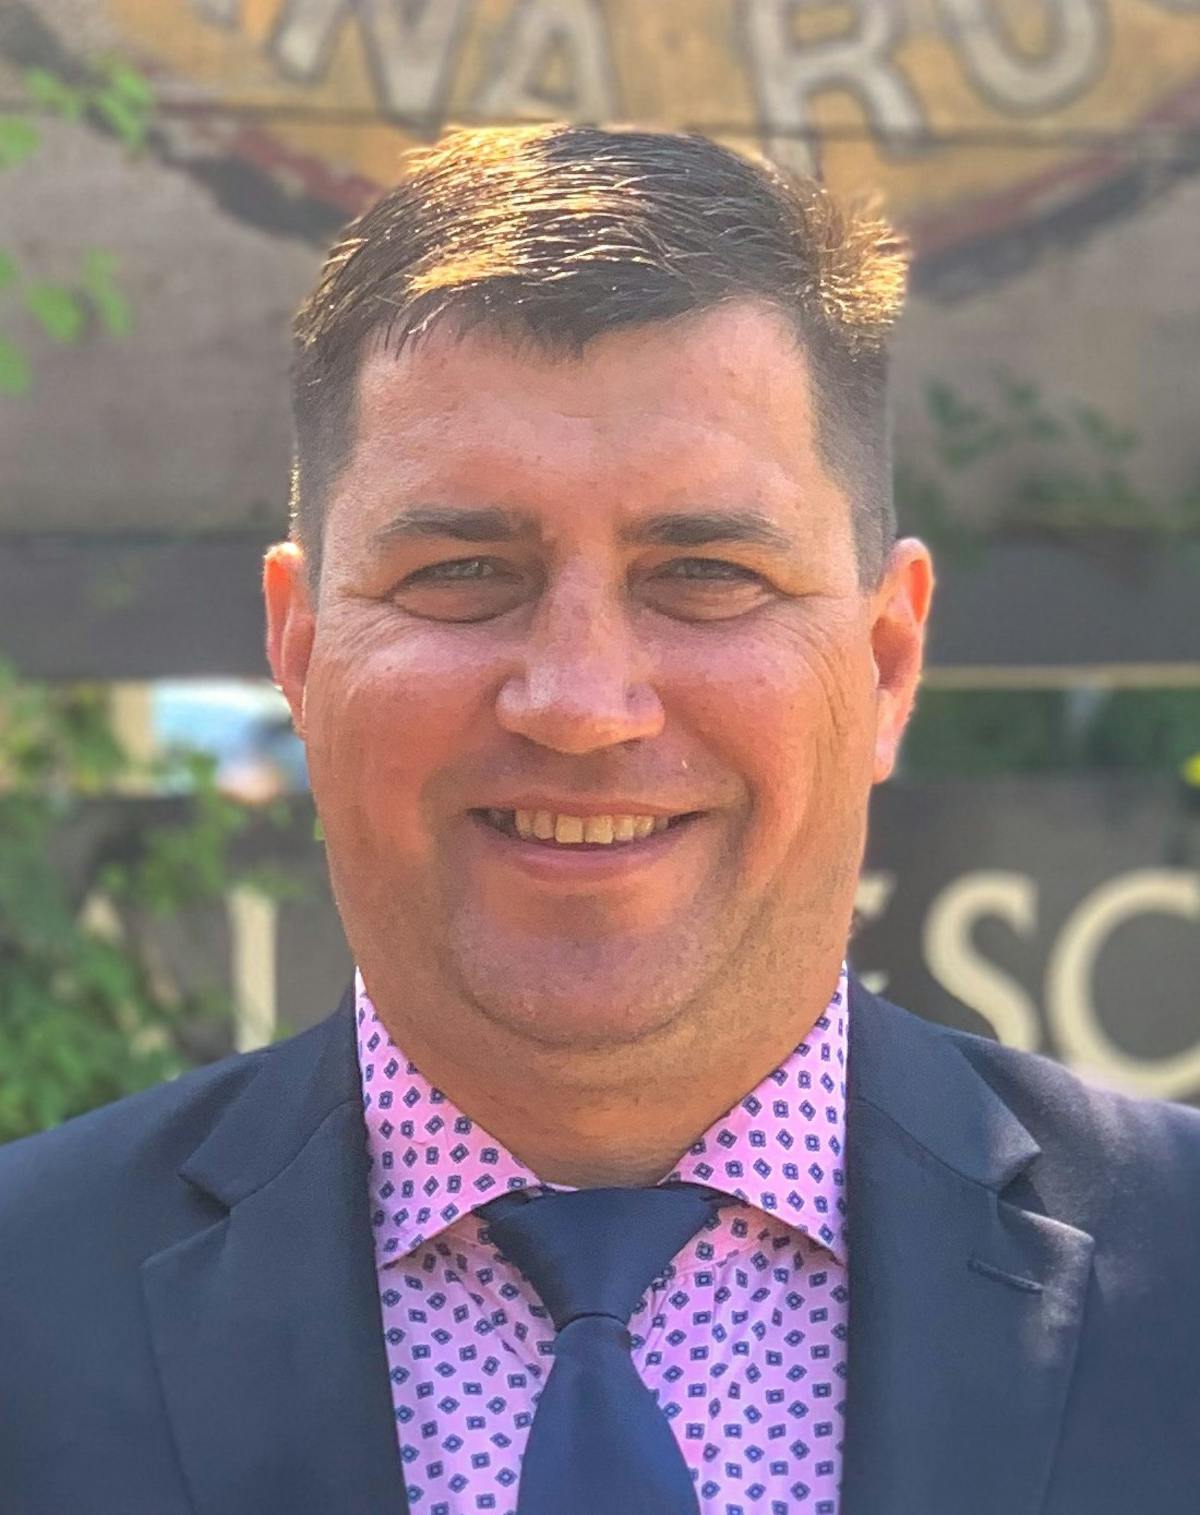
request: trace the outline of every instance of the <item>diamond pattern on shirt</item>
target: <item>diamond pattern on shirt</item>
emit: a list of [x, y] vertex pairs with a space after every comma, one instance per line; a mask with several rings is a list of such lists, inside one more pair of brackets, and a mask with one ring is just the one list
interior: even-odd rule
[[[844, 966], [833, 998], [804, 1043], [693, 1145], [668, 1178], [702, 1183], [737, 1197], [685, 1246], [638, 1304], [630, 1321], [635, 1366], [669, 1419], [695, 1481], [702, 1515], [836, 1515], [841, 1465], [848, 1309], [844, 1168], [847, 995]], [[471, 1211], [507, 1189], [540, 1185], [536, 1175], [425, 1080], [389, 1038], [358, 975], [356, 1013], [381, 1306], [398, 1437], [413, 1515], [513, 1515], [524, 1442], [553, 1353], [554, 1328], [531, 1285], [490, 1244], [485, 1224]]]

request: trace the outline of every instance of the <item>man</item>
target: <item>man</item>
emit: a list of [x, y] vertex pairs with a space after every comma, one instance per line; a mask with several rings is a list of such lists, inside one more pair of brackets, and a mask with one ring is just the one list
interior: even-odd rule
[[5, 1515], [398, 1515], [811, 1512], [815, 1515], [1190, 1515], [1200, 1504], [1200, 1317], [1192, 1287], [1200, 1230], [1200, 1117], [1089, 1090], [1054, 1064], [933, 1027], [870, 995], [844, 967], [871, 786], [889, 777], [918, 683], [933, 570], [921, 543], [895, 540], [889, 477], [885, 342], [902, 300], [903, 250], [884, 224], [841, 214], [826, 194], [694, 137], [544, 127], [458, 133], [409, 157], [402, 180], [336, 247], [296, 326], [294, 532], [265, 561], [269, 660], [305, 742], [338, 905], [359, 971], [335, 1015], [294, 1040], [193, 1074], [0, 1153], [3, 1253], [0, 1461]]

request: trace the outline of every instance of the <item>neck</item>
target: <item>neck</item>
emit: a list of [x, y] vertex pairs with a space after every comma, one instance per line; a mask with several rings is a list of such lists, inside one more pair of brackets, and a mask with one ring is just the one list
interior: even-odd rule
[[642, 1188], [666, 1178], [693, 1142], [739, 1097], [712, 1090], [703, 1100], [682, 1098], [679, 1088], [608, 1090], [565, 1089], [560, 1079], [548, 1085], [527, 1083], [519, 1090], [463, 1089], [454, 1102], [477, 1113], [477, 1120], [545, 1182], [577, 1188], [612, 1186]]
[[[372, 994], [377, 1013], [396, 1042], [430, 1082], [546, 1182], [573, 1187], [643, 1187], [664, 1179], [698, 1138], [789, 1056], [827, 1007], [840, 971], [840, 957], [828, 972], [811, 975], [812, 993], [798, 998], [793, 987], [781, 998], [777, 1014], [764, 1016], [765, 1002], [758, 998], [753, 1017], [725, 1013], [713, 1024], [703, 1017], [684, 1021], [635, 1046], [581, 1053], [517, 1041], [492, 1023], [477, 1025], [447, 1042], [428, 1035], [429, 1026], [396, 1016]], [[392, 1006], [411, 1004], [411, 992], [390, 1001]], [[519, 1069], [519, 1077], [502, 1078], [497, 1071]]]

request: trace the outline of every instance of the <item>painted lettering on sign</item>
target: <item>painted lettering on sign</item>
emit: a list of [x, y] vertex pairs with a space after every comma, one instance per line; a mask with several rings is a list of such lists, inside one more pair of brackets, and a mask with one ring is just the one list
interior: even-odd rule
[[[1056, 235], [1071, 235], [1064, 209], [1080, 204], [1080, 223], [1093, 226], [1100, 208], [1123, 203], [1104, 188], [1137, 160], [1141, 141], [1193, 130], [1200, 119], [1200, 0], [928, 0], [922, 7], [889, 0], [536, 0], [104, 0], [116, 27], [168, 97], [172, 74], [213, 98], [213, 114], [250, 108], [231, 149], [265, 172], [349, 213], [392, 179], [398, 149], [451, 121], [618, 120], [703, 131], [735, 146], [756, 146], [797, 171], [818, 172], [837, 188], [879, 188], [891, 214], [912, 234], [918, 264], [926, 252], [969, 254], [976, 238], [993, 246], [1002, 232], [1023, 250], [1030, 221], [1051, 218]], [[1160, 154], [1163, 187], [1195, 157]], [[1130, 151], [1113, 152], [1111, 140], [1129, 140]], [[1015, 266], [992, 255], [989, 269]]]
[[357, 28], [379, 109], [400, 116], [426, 116], [442, 106], [448, 82], [452, 48], [465, 18], [470, 0], [444, 0], [415, 9], [387, 0], [286, 0], [279, 10], [269, 43], [269, 53], [285, 76], [306, 83], [324, 77], [343, 28]]
[[[311, 85], [325, 80], [345, 33], [356, 33], [371, 80], [374, 105], [383, 113], [400, 119], [427, 118], [441, 109], [475, 7], [473, 0], [279, 0], [270, 28], [267, 52], [284, 79]], [[579, 119], [610, 119], [618, 109], [604, 10], [597, 0], [517, 0], [491, 51], [491, 59], [472, 103], [477, 113], [499, 120], [560, 112]], [[242, 0], [193, 0], [200, 18], [217, 25], [235, 28], [243, 19]]]
[[1045, 113], [1060, 109], [1082, 96], [1098, 78], [1108, 55], [1109, 32], [1106, 7], [1101, 0], [1041, 0], [1046, 40], [1040, 51], [1032, 55], [1017, 43], [999, 11], [989, 0], [938, 0], [949, 38], [978, 92], [1002, 112]]
[[[1159, 1057], [1136, 1056], [1119, 1044], [1102, 1020], [1097, 1005], [1100, 957], [1121, 927], [1143, 918], [1163, 916], [1185, 924], [1193, 934], [1200, 921], [1200, 872], [1190, 869], [1138, 868], [1107, 879], [1079, 900], [1058, 930], [1047, 952], [1039, 1013], [1035, 986], [1023, 983], [988, 958], [978, 947], [974, 934], [982, 921], [998, 921], [1023, 940], [1032, 940], [1039, 926], [1039, 887], [1035, 876], [1017, 871], [982, 869], [963, 874], [946, 884], [928, 904], [921, 930], [922, 961], [932, 980], [981, 1018], [1001, 1042], [1029, 1052], [1052, 1050], [1085, 1075], [1120, 1088], [1167, 1099], [1194, 1099], [1200, 1095], [1200, 1043]], [[878, 922], [885, 914], [896, 884], [893, 874], [864, 873], [856, 904], [863, 922]], [[862, 975], [869, 988], [886, 993], [888, 978], [863, 964]]]
[[604, 15], [594, 0], [519, 0], [492, 58], [492, 67], [475, 101], [480, 114], [500, 120], [549, 113], [565, 114], [579, 120], [598, 122], [615, 117], [618, 108]]
[[[796, 19], [809, 7], [792, 0], [730, 0], [766, 139], [776, 153], [811, 172], [821, 128], [811, 109], [815, 96], [841, 91], [853, 97], [880, 142], [911, 138], [914, 148], [930, 124], [922, 98], [937, 95], [933, 71], [906, 61], [902, 45], [911, 35], [905, 8], [889, 0], [852, 0], [844, 6], [845, 24], [833, 34], [807, 35]], [[283, 77], [310, 85], [325, 79], [342, 33], [357, 32], [381, 112], [425, 115], [441, 103], [468, 31], [477, 20], [477, 0], [276, 0], [267, 49]], [[1097, 82], [1112, 53], [1112, 30], [1105, 0], [1040, 0], [1040, 45], [1031, 49], [991, 0], [937, 0], [941, 42], [981, 99], [1001, 114], [1047, 113], [1075, 103]], [[502, 118], [556, 109], [591, 119], [610, 117], [620, 108], [608, 28], [623, 19], [621, 6], [599, 0], [514, 0], [470, 104], [480, 115]], [[245, 22], [242, 0], [190, 0], [199, 18], [228, 29]], [[1185, 13], [1200, 9], [1200, 0], [1168, 0], [1166, 8]]]
[[795, 8], [788, 0], [741, 0], [739, 11], [749, 68], [760, 105], [768, 150], [774, 158], [801, 173], [815, 173], [819, 160], [819, 128], [811, 110], [814, 96], [832, 90], [847, 90], [858, 100], [874, 133], [885, 140], [897, 135], [916, 139], [925, 123], [920, 100], [911, 82], [894, 58], [894, 48], [902, 32], [902, 9], [888, 0], [854, 0], [852, 25], [843, 33], [822, 41], [799, 41], [791, 27]]

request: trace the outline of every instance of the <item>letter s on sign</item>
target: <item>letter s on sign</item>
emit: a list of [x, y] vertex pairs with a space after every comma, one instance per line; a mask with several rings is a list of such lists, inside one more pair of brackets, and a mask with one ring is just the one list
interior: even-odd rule
[[1021, 986], [977, 952], [972, 937], [973, 926], [984, 916], [995, 915], [1023, 936], [1036, 929], [1037, 885], [1029, 875], [997, 870], [983, 870], [965, 874], [946, 887], [933, 901], [926, 916], [923, 931], [923, 954], [930, 974], [950, 993], [989, 1023], [1002, 1043], [1026, 1051], [1038, 1051], [1042, 1039], [1036, 1007]]

